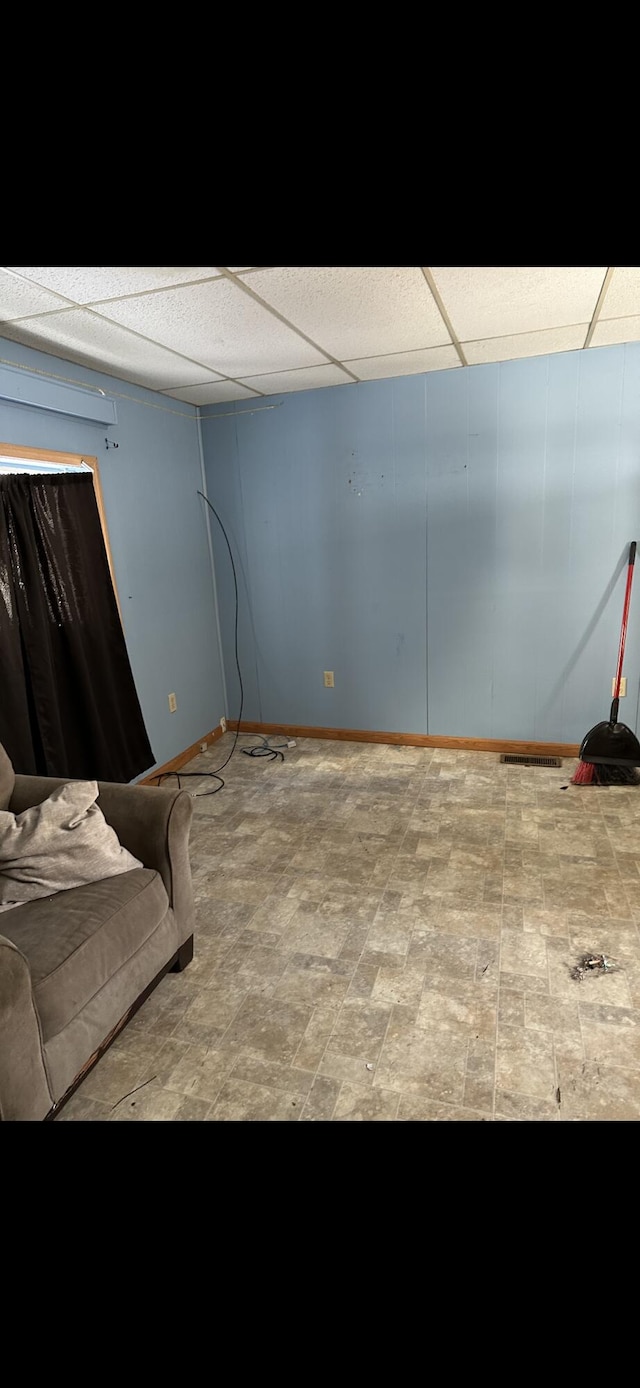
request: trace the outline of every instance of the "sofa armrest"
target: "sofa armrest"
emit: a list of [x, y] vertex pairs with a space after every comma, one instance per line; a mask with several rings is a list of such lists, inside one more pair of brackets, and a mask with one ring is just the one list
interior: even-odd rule
[[27, 960], [12, 942], [0, 934], [0, 1120], [36, 1121], [43, 1120], [53, 1105], [53, 1101], [44, 1064], [42, 1040], [39, 1020], [33, 999], [30, 970]]
[[187, 792], [144, 786], [99, 782], [98, 803], [107, 821], [115, 830], [121, 843], [147, 867], [156, 869], [162, 878], [172, 907], [181, 922], [189, 926], [184, 937], [192, 933], [194, 911], [189, 852], [189, 833], [193, 810], [192, 800]]
[[[147, 867], [157, 870], [163, 880], [171, 906], [185, 929], [185, 938], [192, 933], [194, 912], [189, 853], [189, 832], [193, 809], [192, 800], [187, 792], [140, 785], [98, 782], [98, 805], [122, 844]], [[68, 778], [57, 778], [17, 775], [9, 809], [15, 814], [46, 800], [58, 786], [68, 783]]]

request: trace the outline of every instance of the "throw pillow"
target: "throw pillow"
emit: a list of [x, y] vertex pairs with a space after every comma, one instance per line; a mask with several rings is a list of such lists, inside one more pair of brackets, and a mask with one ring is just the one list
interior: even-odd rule
[[72, 781], [57, 788], [47, 800], [18, 814], [0, 810], [0, 903], [17, 904], [142, 867], [142, 863], [123, 847], [97, 804], [98, 786], [96, 781]]

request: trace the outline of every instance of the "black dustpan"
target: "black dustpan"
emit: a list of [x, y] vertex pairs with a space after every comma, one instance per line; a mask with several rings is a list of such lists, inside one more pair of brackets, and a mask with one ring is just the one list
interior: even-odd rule
[[593, 764], [615, 764], [640, 767], [640, 744], [635, 734], [625, 724], [617, 722], [618, 700], [614, 699], [611, 706], [610, 720], [602, 722], [592, 728], [586, 735], [581, 745], [579, 755], [581, 761]]
[[580, 761], [596, 765], [609, 764], [631, 767], [640, 767], [640, 743], [637, 737], [626, 725], [618, 722], [619, 699], [627, 626], [636, 549], [634, 540], [630, 546], [624, 607], [615, 684], [615, 696], [612, 703], [608, 722], [604, 721], [593, 727], [583, 739], [579, 754]]

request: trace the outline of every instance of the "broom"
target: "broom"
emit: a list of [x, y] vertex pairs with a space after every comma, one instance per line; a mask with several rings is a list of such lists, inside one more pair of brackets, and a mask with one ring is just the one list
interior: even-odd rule
[[619, 699], [636, 549], [636, 542], [632, 541], [630, 545], [622, 623], [613, 698], [609, 720], [594, 726], [586, 735], [581, 745], [579, 754], [580, 762], [570, 783], [577, 785], [636, 785], [640, 783], [640, 777], [636, 769], [640, 764], [640, 744], [634, 733], [625, 725], [618, 722]]

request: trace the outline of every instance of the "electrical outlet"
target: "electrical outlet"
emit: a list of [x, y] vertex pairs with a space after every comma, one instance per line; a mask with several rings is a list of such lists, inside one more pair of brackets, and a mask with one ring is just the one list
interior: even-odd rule
[[169, 711], [172, 713], [176, 712], [177, 708], [177, 701], [175, 693], [171, 692], [173, 693], [169, 693], [168, 698]]
[[[625, 697], [627, 693], [627, 677], [621, 676], [619, 697]], [[616, 680], [613, 676], [612, 681], [612, 699], [615, 695]]]
[[324, 671], [324, 686], [327, 688], [334, 688], [334, 671]]

